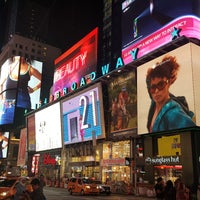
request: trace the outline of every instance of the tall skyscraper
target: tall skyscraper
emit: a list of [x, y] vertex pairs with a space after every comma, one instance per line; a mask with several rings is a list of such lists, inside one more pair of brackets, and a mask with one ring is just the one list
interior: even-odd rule
[[1, 1], [0, 6], [1, 16], [0, 23], [0, 27], [2, 31], [0, 36], [1, 38], [1, 47], [9, 41], [10, 37], [12, 37], [12, 35], [17, 34], [33, 40], [44, 42], [48, 42], [48, 36], [49, 26], [48, 19], [49, 21], [50, 8], [46, 7], [43, 6], [33, 1], [29, 0], [28, 1], [24, 0], [8, 0], [6, 1]]

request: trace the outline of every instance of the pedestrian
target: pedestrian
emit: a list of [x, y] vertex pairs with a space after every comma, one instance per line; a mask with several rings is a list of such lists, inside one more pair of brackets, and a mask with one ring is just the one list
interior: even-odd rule
[[40, 177], [39, 182], [40, 180], [40, 188], [43, 193], [43, 189], [46, 185], [46, 183], [45, 178], [43, 174], [41, 174]]
[[166, 200], [176, 200], [176, 191], [172, 181], [170, 180], [169, 179], [166, 183], [165, 189], [165, 193], [164, 198]]
[[41, 191], [40, 186], [40, 180], [38, 178], [34, 178], [31, 182], [32, 188], [33, 188], [33, 192], [30, 193], [30, 196], [31, 200], [46, 200], [46, 198], [43, 192]]
[[177, 183], [176, 192], [176, 200], [189, 200], [189, 190], [182, 181], [180, 181]]
[[165, 195], [164, 191], [165, 191], [164, 181], [162, 177], [159, 177], [157, 180], [157, 182], [154, 187], [156, 194], [156, 199], [159, 200], [164, 200], [164, 193]]

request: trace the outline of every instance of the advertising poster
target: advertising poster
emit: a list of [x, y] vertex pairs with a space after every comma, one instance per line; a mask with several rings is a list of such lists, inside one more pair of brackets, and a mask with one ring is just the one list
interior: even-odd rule
[[101, 84], [96, 84], [87, 89], [72, 96], [66, 100], [62, 104], [63, 123], [64, 139], [64, 144], [76, 143], [85, 141], [98, 139], [105, 138], [104, 121], [103, 105]]
[[136, 128], [137, 124], [137, 98], [136, 89], [137, 91], [135, 74], [134, 72], [130, 72], [128, 73], [124, 73], [118, 77], [117, 78], [113, 78], [108, 87], [109, 103], [109, 108], [111, 120], [110, 127], [111, 132], [119, 131], [123, 130], [127, 130], [132, 128]]
[[191, 55], [191, 47], [189, 43], [185, 45], [165, 54], [146, 63], [142, 65], [137, 68], [137, 92], [138, 100], [137, 104], [138, 114], [138, 134], [141, 134], [157, 132], [172, 130], [177, 130], [183, 128], [192, 127], [196, 126], [195, 113], [193, 78], [192, 69], [193, 63]]
[[23, 129], [21, 129], [20, 137], [19, 148], [18, 155], [17, 166], [22, 166], [26, 165], [26, 151], [27, 147], [26, 149], [27, 145], [27, 129], [25, 128]]
[[63, 147], [62, 146], [61, 126], [60, 106], [60, 104], [59, 102], [54, 104], [35, 113], [35, 123], [36, 143], [36, 151], [40, 151], [54, 149]]
[[35, 115], [31, 115], [27, 117], [27, 124], [28, 140], [28, 150], [31, 151], [35, 151], [36, 147], [35, 146], [36, 142], [35, 141]]
[[40, 95], [41, 79], [42, 67], [42, 63], [37, 61], [31, 61], [22, 57], [18, 56], [14, 56], [6, 60], [6, 62], [2, 65], [0, 75], [0, 125], [7, 124], [11, 124], [14, 122], [15, 112], [15, 108], [17, 107], [32, 110], [30, 109], [35, 109], [35, 105], [39, 103]]
[[166, 1], [160, 0], [126, 0], [122, 2], [122, 50], [129, 46], [138, 41], [146, 37], [170, 22], [174, 20], [178, 17], [185, 15], [194, 15], [194, 3], [190, 0], [170, 0]]

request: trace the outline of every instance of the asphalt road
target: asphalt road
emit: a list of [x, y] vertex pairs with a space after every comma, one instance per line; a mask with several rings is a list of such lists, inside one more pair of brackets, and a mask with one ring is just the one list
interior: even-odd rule
[[44, 189], [44, 193], [47, 198], [47, 200], [64, 200], [68, 199], [73, 200], [109, 200], [154, 200], [154, 198], [141, 197], [137, 197], [133, 195], [126, 195], [112, 194], [108, 196], [106, 195], [87, 195], [83, 196], [76, 194], [70, 195], [66, 189], [65, 188], [61, 188], [49, 187], [46, 186]]

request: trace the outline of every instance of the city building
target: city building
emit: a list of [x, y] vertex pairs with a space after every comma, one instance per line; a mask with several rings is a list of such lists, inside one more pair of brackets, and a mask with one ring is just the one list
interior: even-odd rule
[[[137, 192], [142, 195], [147, 195], [147, 190], [152, 189], [158, 177], [162, 177], [166, 181], [170, 179], [174, 182], [177, 178], [181, 178], [188, 187], [194, 186], [194, 194], [199, 180], [199, 158], [200, 152], [198, 147], [200, 118], [199, 112], [200, 102], [200, 94], [198, 88], [200, 84], [198, 59], [200, 48], [200, 18], [196, 8], [198, 4], [189, 0], [183, 0], [180, 5], [178, 0], [163, 2], [156, 0], [152, 1], [127, 0], [123, 1], [104, 1], [105, 9], [103, 30], [97, 27], [91, 31], [63, 53], [54, 59], [54, 75], [52, 79], [51, 98], [47, 104], [43, 104], [36, 109], [26, 113], [26, 126], [21, 129], [20, 137], [27, 141], [27, 156], [22, 149], [18, 159], [23, 156], [22, 163], [27, 165], [28, 175], [44, 174], [48, 181], [48, 185], [58, 187], [63, 184], [63, 179], [75, 176], [85, 176], [94, 178], [110, 184], [114, 188], [121, 183], [120, 192], [129, 193], [128, 189], [130, 185], [138, 189]], [[121, 29], [118, 34], [114, 31]]]

